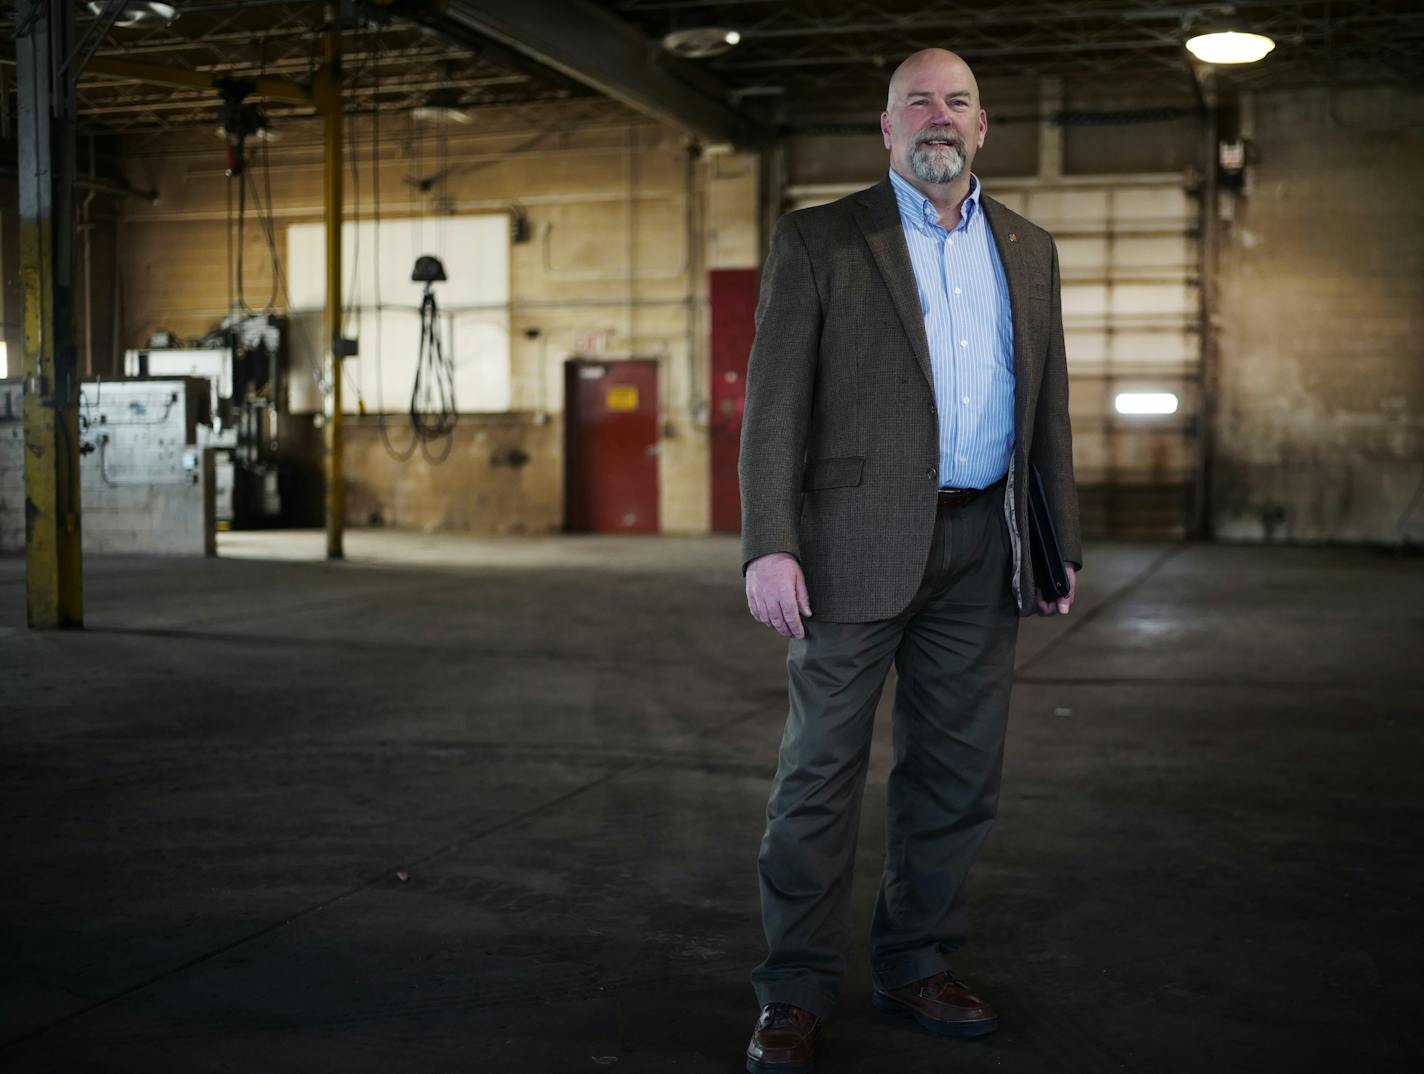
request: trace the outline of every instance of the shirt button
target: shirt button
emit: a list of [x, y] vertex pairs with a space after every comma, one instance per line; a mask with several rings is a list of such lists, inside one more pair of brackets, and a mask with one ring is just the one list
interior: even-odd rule
[[962, 403], [965, 405], [969, 405], [971, 400], [969, 396], [962, 396]]
[[968, 345], [968, 341], [966, 340], [961, 340], [960, 343], [961, 347], [967, 347]]
[[960, 453], [957, 457], [957, 461], [962, 462], [966, 462], [966, 456]]
[[961, 290], [958, 286], [953, 289], [953, 293], [957, 295], [961, 294]]
[[947, 239], [948, 245], [953, 246], [954, 244], [954, 239], [951, 237]]

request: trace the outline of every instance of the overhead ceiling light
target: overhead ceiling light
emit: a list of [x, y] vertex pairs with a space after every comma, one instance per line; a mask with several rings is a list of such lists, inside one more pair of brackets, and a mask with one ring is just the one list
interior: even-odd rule
[[1185, 46], [1199, 61], [1214, 64], [1244, 64], [1258, 61], [1275, 48], [1275, 42], [1270, 38], [1261, 34], [1226, 31], [1198, 35], [1187, 40]]
[[706, 59], [726, 54], [741, 41], [741, 35], [738, 31], [721, 27], [699, 27], [667, 33], [661, 40], [662, 47], [673, 54], [689, 59]]
[[[154, 26], [171, 24], [177, 17], [177, 9], [173, 4], [154, 2], [147, 0], [127, 0], [113, 25], [120, 27]], [[96, 16], [101, 15], [109, 5], [105, 0], [89, 0], [85, 7]]]
[[412, 114], [415, 119], [426, 122], [469, 124], [473, 119], [461, 105], [459, 91], [453, 87], [440, 87], [427, 92], [422, 104], [414, 109]]

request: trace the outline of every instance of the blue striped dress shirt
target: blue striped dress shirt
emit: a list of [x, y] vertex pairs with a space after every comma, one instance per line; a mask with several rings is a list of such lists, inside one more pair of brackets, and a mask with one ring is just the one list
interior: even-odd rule
[[979, 201], [981, 183], [972, 174], [970, 191], [960, 208], [961, 220], [951, 233], [940, 226], [934, 204], [891, 168], [890, 175], [913, 268], [929, 346], [935, 396], [939, 417], [939, 485], [946, 488], [985, 488], [1006, 475], [1015, 443], [1014, 418], [1015, 384], [1012, 316], [1005, 273]]

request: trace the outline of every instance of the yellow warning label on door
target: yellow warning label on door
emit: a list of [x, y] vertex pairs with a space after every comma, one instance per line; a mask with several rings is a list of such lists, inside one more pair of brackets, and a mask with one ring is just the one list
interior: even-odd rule
[[637, 386], [631, 385], [615, 385], [608, 388], [606, 398], [606, 403], [608, 411], [634, 411], [638, 409], [639, 401], [639, 394]]

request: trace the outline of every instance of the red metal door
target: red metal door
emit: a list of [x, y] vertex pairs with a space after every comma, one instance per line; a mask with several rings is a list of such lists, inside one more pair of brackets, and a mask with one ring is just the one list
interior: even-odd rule
[[565, 365], [565, 485], [566, 529], [576, 532], [656, 533], [659, 529], [658, 498], [658, 363], [648, 360], [605, 362], [572, 358]]
[[745, 396], [745, 383], [749, 354], [755, 330], [754, 321], [759, 273], [755, 268], [709, 271], [710, 336], [711, 524], [713, 532], [736, 533], [740, 532], [740, 498], [737, 469]]

